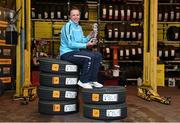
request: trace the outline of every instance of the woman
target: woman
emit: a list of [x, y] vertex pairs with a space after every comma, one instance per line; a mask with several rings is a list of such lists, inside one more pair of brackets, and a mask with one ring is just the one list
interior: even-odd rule
[[103, 87], [103, 85], [97, 82], [97, 77], [102, 59], [102, 55], [98, 52], [94, 52], [87, 50], [82, 50], [80, 49], [85, 49], [94, 46], [98, 42], [94, 41], [90, 41], [94, 34], [92, 31], [86, 38], [83, 34], [82, 28], [79, 24], [80, 16], [80, 12], [78, 8], [74, 7], [72, 7], [69, 14], [70, 14], [70, 19], [62, 28], [61, 32], [61, 36], [60, 55], [62, 60], [65, 60], [73, 63], [79, 66], [80, 70], [80, 79], [77, 84], [83, 88], [90, 89], [91, 89], [94, 87], [99, 87], [99, 88]]

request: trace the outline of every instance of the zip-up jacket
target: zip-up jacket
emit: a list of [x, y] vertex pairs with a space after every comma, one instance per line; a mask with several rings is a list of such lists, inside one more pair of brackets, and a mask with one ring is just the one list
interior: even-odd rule
[[61, 35], [60, 36], [61, 39], [60, 43], [61, 41], [60, 50], [60, 55], [64, 55], [62, 54], [73, 51], [79, 51], [79, 49], [81, 49], [86, 48], [86, 44], [90, 39], [90, 37], [89, 36], [85, 37], [83, 33], [82, 28], [79, 24], [75, 23], [71, 20], [70, 20], [62, 27], [61, 31]]

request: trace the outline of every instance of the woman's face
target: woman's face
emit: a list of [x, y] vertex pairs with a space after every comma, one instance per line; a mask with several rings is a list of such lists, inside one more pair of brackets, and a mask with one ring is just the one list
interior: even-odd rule
[[73, 22], [78, 23], [80, 19], [80, 14], [79, 10], [71, 10], [70, 14], [70, 18]]

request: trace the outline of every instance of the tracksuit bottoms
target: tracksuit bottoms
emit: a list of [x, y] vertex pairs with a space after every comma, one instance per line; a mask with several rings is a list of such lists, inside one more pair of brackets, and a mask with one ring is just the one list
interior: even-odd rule
[[74, 51], [66, 53], [62, 55], [61, 54], [61, 59], [64, 60], [71, 62], [77, 65], [80, 69], [80, 78], [79, 78], [81, 82], [85, 83], [89, 82], [93, 82], [97, 81], [97, 78], [100, 67], [102, 61], [102, 57], [101, 53], [97, 52], [94, 52], [86, 50], [82, 50], [80, 51]]

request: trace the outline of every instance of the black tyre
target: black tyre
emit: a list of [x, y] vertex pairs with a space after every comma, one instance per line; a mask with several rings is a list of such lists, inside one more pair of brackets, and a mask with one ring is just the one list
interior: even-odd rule
[[77, 65], [75, 65], [69, 62], [58, 59], [46, 58], [41, 58], [40, 61], [40, 71], [51, 73], [62, 74], [78, 74], [78, 69]]
[[167, 29], [166, 37], [167, 35], [167, 40], [170, 41], [178, 41], [180, 38], [180, 27], [172, 26]]
[[82, 89], [82, 95], [84, 103], [91, 104], [117, 104], [124, 103], [126, 99], [126, 91], [124, 87], [120, 86], [106, 86], [102, 88], [88, 89]]
[[127, 108], [126, 103], [122, 103], [124, 104], [108, 105], [98, 105], [84, 104], [83, 107], [83, 113], [84, 117], [90, 118], [92, 119], [105, 120], [109, 120], [122, 119], [127, 117]]
[[49, 101], [39, 100], [38, 105], [38, 109], [39, 113], [46, 114], [55, 115], [59, 115], [68, 114], [75, 113], [79, 111], [79, 106], [78, 101], [73, 100], [69, 101]]
[[77, 86], [78, 76], [79, 75], [59, 75], [47, 73], [42, 73], [41, 71], [40, 76], [40, 85], [44, 86], [55, 87], [75, 87]]
[[69, 100], [73, 100], [77, 99], [78, 95], [78, 88], [54, 88], [50, 87], [40, 86], [38, 90], [38, 95], [39, 99], [46, 100], [52, 100], [56, 101], [57, 100], [61, 101], [59, 100], [64, 101]]
[[0, 95], [1, 97], [4, 93], [5, 88], [4, 90], [4, 84], [0, 79]]

